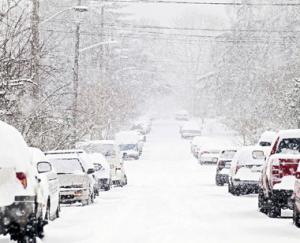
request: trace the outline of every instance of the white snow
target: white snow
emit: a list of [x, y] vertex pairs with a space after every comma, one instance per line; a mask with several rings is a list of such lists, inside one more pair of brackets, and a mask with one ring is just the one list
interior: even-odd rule
[[274, 189], [281, 190], [293, 190], [295, 185], [295, 180], [296, 180], [295, 176], [288, 175], [290, 176], [285, 176], [282, 178], [280, 183], [274, 185]]
[[114, 188], [110, 191], [101, 193], [95, 204], [87, 207], [62, 207], [61, 218], [51, 223], [45, 228], [46, 236], [43, 240], [44, 243], [97, 243], [101, 242], [112, 243], [197, 243], [201, 242], [210, 243], [224, 243], [283, 242], [294, 243], [299, 242], [300, 232], [292, 223], [292, 219], [288, 217], [281, 219], [271, 219], [257, 211], [257, 197], [253, 195], [236, 197], [227, 193], [227, 187], [215, 187], [215, 166], [200, 166], [190, 152], [190, 142], [182, 139], [178, 133], [177, 124], [171, 121], [156, 121], [144, 149], [144, 153], [139, 161], [131, 161], [126, 163], [126, 169], [128, 177], [128, 186], [121, 188]]

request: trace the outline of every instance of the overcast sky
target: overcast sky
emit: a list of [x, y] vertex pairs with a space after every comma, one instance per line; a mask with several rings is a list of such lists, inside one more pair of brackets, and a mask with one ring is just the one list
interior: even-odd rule
[[194, 5], [174, 4], [163, 4], [153, 3], [155, 4], [148, 3], [144, 4], [140, 3], [138, 4], [130, 4], [128, 10], [134, 14], [138, 19], [143, 18], [150, 19], [162, 25], [171, 25], [174, 19], [179, 16], [187, 12], [192, 12], [199, 11], [199, 14], [203, 13], [204, 14], [211, 14], [212, 18], [217, 17], [224, 19], [224, 26], [227, 26], [229, 22], [229, 19], [225, 9], [223, 6], [198, 6]]

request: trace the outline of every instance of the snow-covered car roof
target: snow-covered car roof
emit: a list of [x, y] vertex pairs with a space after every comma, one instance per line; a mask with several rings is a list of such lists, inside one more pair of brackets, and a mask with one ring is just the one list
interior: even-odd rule
[[258, 143], [263, 142], [267, 142], [272, 143], [273, 141], [276, 137], [277, 133], [274, 131], [266, 131], [261, 134], [261, 135]]
[[280, 130], [277, 135], [282, 139], [285, 138], [300, 138], [300, 129], [290, 129], [288, 130]]
[[47, 155], [54, 154], [52, 155], [57, 154], [61, 155], [64, 154], [81, 154], [85, 153], [85, 151], [80, 149], [73, 149], [69, 150], [58, 150], [46, 151], [45, 154]]
[[[262, 163], [265, 159], [265, 157], [264, 152], [262, 148], [258, 146], [245, 146], [243, 147], [242, 147], [238, 150], [233, 159], [234, 161], [238, 161], [240, 165], [241, 164], [257, 164]], [[256, 151], [259, 152], [255, 154]], [[264, 157], [261, 156], [263, 155]], [[258, 157], [255, 157], [256, 156]]]
[[31, 170], [32, 163], [31, 154], [29, 148], [20, 132], [15, 128], [11, 126], [4, 122], [0, 121], [0, 167], [15, 167], [19, 171], [26, 171]]

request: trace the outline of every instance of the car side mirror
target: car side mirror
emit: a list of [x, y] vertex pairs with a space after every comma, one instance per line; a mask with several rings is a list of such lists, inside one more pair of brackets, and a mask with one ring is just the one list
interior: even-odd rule
[[92, 174], [96, 171], [95, 170], [91, 168], [87, 170], [87, 174]]
[[51, 172], [52, 170], [52, 166], [49, 162], [45, 161], [42, 161], [37, 163], [37, 167], [38, 173], [44, 173]]
[[300, 172], [296, 172], [295, 176], [296, 176], [297, 179], [300, 179]]

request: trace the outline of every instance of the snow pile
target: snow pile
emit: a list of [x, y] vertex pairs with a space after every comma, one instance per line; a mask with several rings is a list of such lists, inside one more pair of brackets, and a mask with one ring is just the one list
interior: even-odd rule
[[296, 180], [295, 176], [288, 175], [290, 176], [284, 176], [281, 181], [280, 183], [274, 185], [274, 189], [277, 190], [292, 190], [294, 189], [295, 181]]

